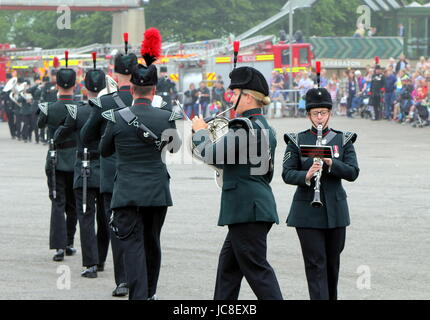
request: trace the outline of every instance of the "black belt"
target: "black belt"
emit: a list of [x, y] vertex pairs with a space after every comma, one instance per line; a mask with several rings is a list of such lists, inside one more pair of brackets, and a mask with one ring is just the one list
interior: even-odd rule
[[67, 141], [67, 142], [56, 144], [55, 145], [55, 149], [60, 149], [75, 148], [76, 146], [76, 141]]
[[[88, 156], [89, 160], [99, 160], [100, 157], [100, 153], [96, 151], [90, 151], [88, 152], [89, 158]], [[82, 160], [84, 156], [84, 153], [81, 151], [77, 151], [77, 158], [78, 158]]]

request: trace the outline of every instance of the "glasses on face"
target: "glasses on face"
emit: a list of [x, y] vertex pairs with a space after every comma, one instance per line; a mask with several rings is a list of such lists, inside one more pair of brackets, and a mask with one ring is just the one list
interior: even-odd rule
[[315, 117], [319, 116], [317, 115], [319, 114], [324, 117], [325, 115], [326, 117], [329, 113], [329, 111], [325, 110], [321, 111], [312, 111], [310, 112], [311, 116]]

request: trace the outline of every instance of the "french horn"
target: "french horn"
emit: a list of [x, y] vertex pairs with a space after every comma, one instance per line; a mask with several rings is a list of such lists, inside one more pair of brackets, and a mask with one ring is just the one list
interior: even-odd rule
[[[212, 144], [215, 144], [227, 134], [229, 130], [229, 119], [221, 115], [234, 108], [234, 105], [221, 113], [215, 116], [205, 120], [208, 125], [209, 137], [211, 140]], [[215, 181], [218, 187], [222, 189], [223, 183], [223, 169], [211, 164], [206, 164], [210, 167], [215, 171]], [[193, 157], [198, 160], [204, 162], [202, 157], [196, 149], [196, 147], [192, 141], [192, 136], [191, 134], [189, 143], [190, 151]], [[185, 112], [181, 103], [177, 100], [175, 100], [176, 105], [180, 108], [186, 119], [191, 122], [191, 121]]]

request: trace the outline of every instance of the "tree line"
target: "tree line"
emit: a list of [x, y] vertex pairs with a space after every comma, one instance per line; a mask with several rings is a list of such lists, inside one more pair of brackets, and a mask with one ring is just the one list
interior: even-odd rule
[[[186, 42], [206, 40], [241, 34], [280, 11], [287, 0], [201, 0], [197, 1], [183, 0], [168, 0], [158, 1], [152, 0], [145, 8], [146, 27], [156, 27], [161, 31], [164, 41], [179, 41]], [[58, 30], [57, 25], [57, 20], [60, 14], [55, 11], [24, 11], [0, 11], [0, 43], [12, 43], [19, 47], [40, 47], [44, 48], [79, 47], [94, 43], [109, 43], [111, 39], [112, 13], [108, 12], [72, 12], [70, 29]], [[305, 36], [351, 36], [356, 28], [357, 7], [364, 2], [360, 0], [319, 0], [311, 8], [299, 9], [294, 12], [294, 31], [301, 29]], [[288, 33], [288, 15], [286, 17], [267, 29], [261, 33], [278, 35], [281, 28]], [[425, 4], [423, 0], [417, 1]]]

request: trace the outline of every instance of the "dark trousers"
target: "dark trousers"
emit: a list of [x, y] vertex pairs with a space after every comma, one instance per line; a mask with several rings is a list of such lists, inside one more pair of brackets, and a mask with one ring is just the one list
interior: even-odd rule
[[391, 119], [393, 110], [393, 105], [395, 98], [395, 92], [385, 92], [384, 101], [385, 99], [384, 110], [384, 118], [387, 119]]
[[26, 141], [31, 141], [31, 130], [32, 132], [31, 123], [31, 114], [27, 114], [29, 115], [22, 115], [22, 124], [23, 122], [22, 131], [22, 139]]
[[237, 300], [238, 298], [242, 279], [245, 277], [251, 288], [259, 300], [283, 300], [278, 282], [274, 271], [267, 260], [267, 235], [273, 223], [248, 223], [229, 225], [229, 230], [220, 253], [217, 274], [215, 291], [214, 296], [214, 300]]
[[379, 120], [382, 118], [382, 114], [381, 99], [382, 99], [381, 95], [374, 95], [372, 100], [372, 104], [374, 108], [375, 118], [375, 120]]
[[38, 144], [39, 142], [39, 134], [40, 130], [37, 125], [38, 115], [35, 113], [34, 112], [31, 116], [31, 131], [34, 132], [35, 140]]
[[117, 235], [123, 243], [124, 247], [124, 255], [125, 267], [129, 289], [129, 300], [146, 300], [154, 295], [156, 292], [161, 263], [161, 256], [160, 235], [167, 211], [167, 207], [126, 207], [114, 209], [114, 215], [113, 226], [118, 229]]
[[[111, 228], [109, 228], [113, 259], [115, 281], [117, 286], [122, 283], [127, 283], [125, 270], [124, 259], [124, 245], [122, 241], [116, 237], [114, 233]], [[112, 197], [112, 193], [103, 193], [102, 196], [103, 201], [104, 211], [107, 221], [110, 221], [112, 211], [110, 206]]]
[[311, 300], [337, 300], [337, 290], [340, 260], [340, 255], [344, 247], [345, 242], [346, 228], [321, 229], [296, 228], [301, 245], [310, 297]]
[[22, 137], [23, 119], [22, 115], [19, 113], [15, 113], [15, 119], [14, 123], [15, 131], [15, 136], [20, 140]]
[[6, 111], [6, 112], [8, 119], [8, 124], [10, 132], [12, 138], [16, 136], [15, 119], [15, 115], [13, 111], [9, 108], [7, 106]]
[[347, 99], [347, 116], [350, 117], [351, 117], [352, 113], [352, 102], [354, 97], [353, 94], [349, 93], [349, 95]]
[[[108, 224], [106, 216], [101, 208], [102, 199], [98, 188], [87, 188], [87, 204], [86, 213], [83, 212], [83, 189], [78, 187], [75, 191], [76, 204], [78, 215], [83, 263], [83, 267], [90, 267], [99, 264], [104, 263], [106, 259], [109, 242], [108, 229]], [[97, 218], [97, 235], [95, 228], [95, 222]]]
[[76, 230], [77, 218], [73, 188], [73, 172], [68, 172], [56, 171], [56, 199], [53, 198], [53, 191], [51, 171], [47, 169], [46, 173], [48, 179], [49, 195], [52, 205], [51, 210], [50, 233], [50, 249], [64, 249], [68, 245], [72, 246], [74, 242], [74, 237]]

